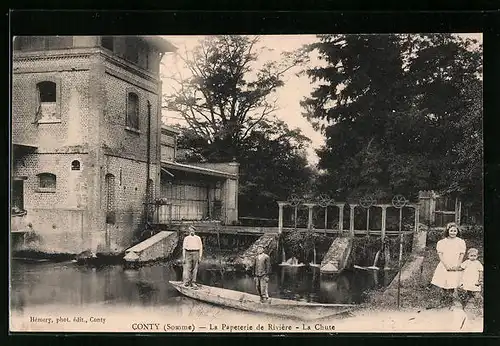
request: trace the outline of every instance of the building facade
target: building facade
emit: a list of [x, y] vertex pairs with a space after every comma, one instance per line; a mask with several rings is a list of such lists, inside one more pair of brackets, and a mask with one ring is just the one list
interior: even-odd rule
[[[11, 205], [13, 210], [24, 210], [25, 227], [19, 227], [15, 230], [24, 235], [26, 229], [37, 235], [34, 242], [13, 241], [14, 249], [31, 249], [43, 252], [76, 253], [88, 250], [98, 253], [119, 253], [131, 245], [140, 233], [146, 220], [151, 218], [146, 202], [161, 197], [162, 187], [163, 161], [175, 164], [175, 142], [173, 148], [174, 156], [162, 158], [162, 144], [160, 62], [163, 54], [174, 52], [176, 48], [163, 38], [149, 36], [31, 36], [15, 38], [12, 65], [12, 150]], [[212, 179], [212, 175], [198, 172], [195, 179]], [[237, 174], [230, 177], [237, 182]], [[175, 141], [175, 133], [169, 137]]]

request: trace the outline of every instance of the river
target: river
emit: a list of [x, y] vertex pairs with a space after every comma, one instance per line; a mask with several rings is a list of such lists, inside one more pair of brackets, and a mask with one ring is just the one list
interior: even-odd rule
[[[50, 305], [82, 306], [96, 304], [138, 306], [166, 306], [180, 294], [169, 284], [169, 280], [181, 280], [182, 269], [171, 262], [155, 263], [134, 269], [130, 269], [120, 264], [97, 266], [80, 265], [73, 262], [34, 262], [12, 259], [11, 264], [11, 309], [21, 311], [26, 307]], [[320, 275], [318, 267], [285, 267], [275, 266], [269, 282], [269, 296], [310, 302], [331, 303], [362, 303], [367, 291], [386, 286], [394, 276], [394, 272], [355, 270], [346, 270], [341, 274], [333, 277]], [[256, 294], [252, 277], [244, 273], [234, 272], [222, 272], [210, 265], [200, 264], [198, 282], [208, 285]]]

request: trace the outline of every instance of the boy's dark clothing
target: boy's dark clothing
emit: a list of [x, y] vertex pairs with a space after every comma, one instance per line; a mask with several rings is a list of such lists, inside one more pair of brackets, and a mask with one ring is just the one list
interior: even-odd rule
[[253, 267], [253, 272], [255, 280], [256, 288], [262, 300], [266, 300], [269, 298], [268, 291], [268, 287], [269, 275], [271, 271], [271, 265], [269, 256], [263, 253], [256, 256], [254, 260]]

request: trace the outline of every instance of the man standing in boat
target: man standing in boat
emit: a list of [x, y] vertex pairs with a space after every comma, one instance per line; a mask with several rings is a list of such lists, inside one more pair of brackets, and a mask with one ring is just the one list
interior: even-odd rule
[[200, 237], [195, 234], [196, 228], [192, 225], [188, 227], [189, 233], [184, 239], [183, 244], [183, 278], [184, 286], [193, 288], [197, 289], [196, 281], [199, 261], [201, 260], [203, 251], [203, 245]]
[[257, 254], [254, 260], [253, 269], [254, 278], [256, 286], [257, 291], [261, 298], [261, 302], [265, 302], [269, 300], [268, 290], [268, 286], [269, 276], [271, 269], [270, 257], [264, 252], [264, 248], [260, 245], [257, 249]]

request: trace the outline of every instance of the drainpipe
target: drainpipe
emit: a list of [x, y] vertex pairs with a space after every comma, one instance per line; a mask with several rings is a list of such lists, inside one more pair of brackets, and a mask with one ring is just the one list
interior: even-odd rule
[[[148, 114], [148, 118], [147, 141], [147, 166], [146, 189], [146, 203], [149, 203], [149, 193], [151, 189], [150, 184], [150, 169], [151, 161], [150, 163], [151, 131], [151, 104], [149, 100], [147, 102]], [[145, 214], [146, 224], [148, 223], [149, 217], [149, 205], [145, 203]]]

